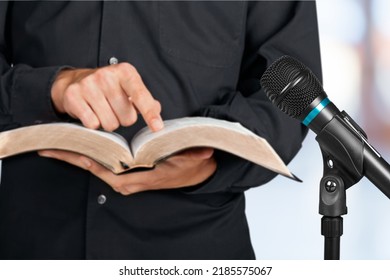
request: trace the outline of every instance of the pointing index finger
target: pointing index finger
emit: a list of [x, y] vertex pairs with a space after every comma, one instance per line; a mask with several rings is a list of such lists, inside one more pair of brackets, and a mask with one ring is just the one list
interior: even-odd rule
[[157, 131], [163, 128], [164, 126], [161, 116], [161, 106], [159, 102], [155, 99], [146, 87], [137, 71], [134, 67], [127, 63], [119, 64], [120, 81], [121, 86], [124, 91], [131, 99], [131, 101], [136, 108], [142, 116], [149, 128], [153, 131]]

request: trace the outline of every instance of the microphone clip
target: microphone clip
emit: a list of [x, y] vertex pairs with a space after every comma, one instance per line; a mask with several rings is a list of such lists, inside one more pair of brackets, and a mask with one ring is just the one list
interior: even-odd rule
[[346, 199], [345, 191], [350, 187], [360, 181], [364, 174], [364, 169], [363, 164], [366, 141], [363, 130], [352, 121], [346, 121], [346, 118], [352, 120], [345, 112], [341, 112], [334, 117], [317, 135], [316, 139], [320, 146], [323, 159], [323, 176], [320, 182], [320, 198], [319, 213], [325, 216], [329, 216], [334, 217], [347, 214]]

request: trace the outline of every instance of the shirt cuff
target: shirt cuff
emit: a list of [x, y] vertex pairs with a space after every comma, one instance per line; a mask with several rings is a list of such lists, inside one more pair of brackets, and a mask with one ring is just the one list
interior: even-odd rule
[[51, 99], [51, 88], [54, 81], [58, 74], [61, 70], [69, 68], [68, 66], [58, 66], [39, 68], [32, 68], [25, 66], [15, 68], [15, 73], [12, 92], [11, 104], [13, 119], [14, 122], [24, 126], [33, 124], [60, 121], [62, 120], [59, 114], [56, 112]]

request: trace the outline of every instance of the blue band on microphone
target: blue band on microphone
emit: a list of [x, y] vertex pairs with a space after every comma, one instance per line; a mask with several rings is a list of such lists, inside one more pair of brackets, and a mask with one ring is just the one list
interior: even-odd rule
[[326, 98], [321, 101], [306, 117], [302, 122], [305, 126], [308, 126], [317, 115], [330, 103], [330, 101], [327, 96]]

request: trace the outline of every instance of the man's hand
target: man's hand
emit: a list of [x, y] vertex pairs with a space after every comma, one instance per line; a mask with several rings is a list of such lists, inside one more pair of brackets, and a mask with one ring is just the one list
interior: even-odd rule
[[104, 181], [116, 191], [124, 195], [128, 195], [148, 190], [171, 189], [192, 186], [196, 185], [204, 181], [212, 175], [216, 169], [216, 162], [213, 156], [214, 149], [208, 148], [193, 148], [185, 151], [157, 164], [155, 168], [149, 171], [136, 172], [120, 175], [116, 175], [96, 162], [84, 156], [70, 152], [54, 150], [47, 150], [38, 152], [41, 156], [59, 159], [89, 171]]
[[155, 100], [144, 84], [136, 69], [131, 65], [127, 63], [118, 64], [94, 69], [80, 69], [64, 70], [60, 72], [52, 86], [51, 96], [55, 109], [60, 113], [66, 113], [75, 118], [79, 119], [85, 127], [96, 129], [100, 127], [107, 131], [112, 131], [121, 126], [129, 126], [135, 123], [137, 119], [137, 113], [140, 113], [151, 130], [155, 131], [159, 130], [164, 126], [160, 114], [161, 110], [161, 106], [159, 102]]

